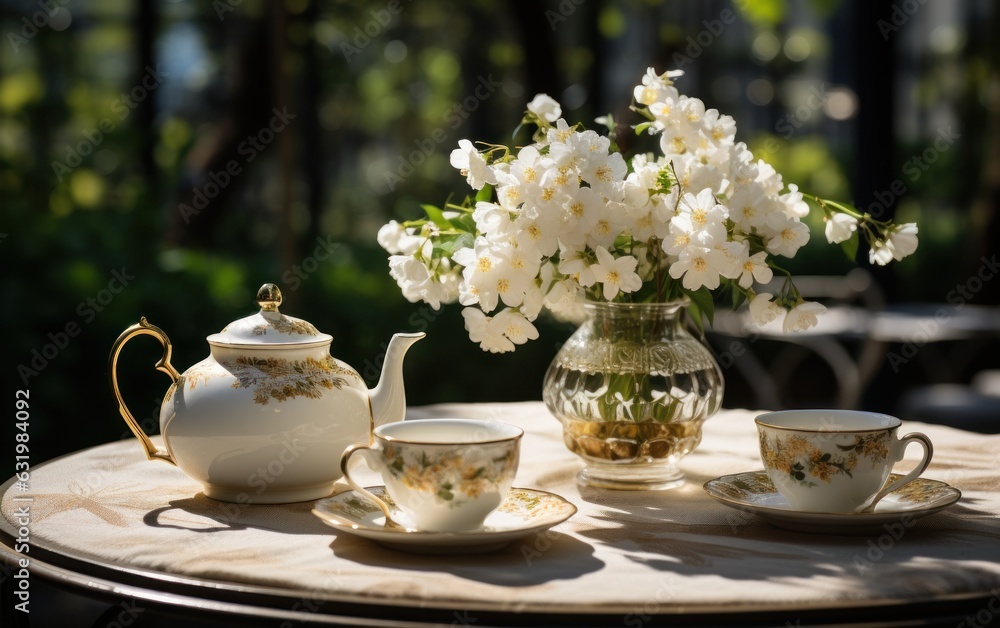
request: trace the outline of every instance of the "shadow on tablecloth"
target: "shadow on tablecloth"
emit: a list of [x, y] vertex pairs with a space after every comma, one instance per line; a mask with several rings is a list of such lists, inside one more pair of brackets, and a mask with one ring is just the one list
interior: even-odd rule
[[329, 546], [336, 558], [350, 561], [371, 567], [410, 570], [418, 577], [431, 577], [429, 573], [440, 572], [475, 581], [499, 586], [518, 587], [544, 584], [556, 580], [572, 580], [589, 573], [600, 571], [606, 564], [594, 556], [594, 548], [586, 543], [563, 533], [548, 531], [515, 542], [500, 551], [478, 554], [440, 556], [408, 554], [385, 548], [372, 541], [340, 534]]

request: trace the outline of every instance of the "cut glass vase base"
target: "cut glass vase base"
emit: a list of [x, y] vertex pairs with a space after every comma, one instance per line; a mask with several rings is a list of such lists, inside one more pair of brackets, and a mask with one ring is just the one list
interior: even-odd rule
[[588, 462], [588, 465], [577, 474], [577, 480], [580, 485], [598, 488], [621, 490], [665, 490], [675, 488], [684, 484], [684, 475], [673, 463], [657, 464], [621, 464]]

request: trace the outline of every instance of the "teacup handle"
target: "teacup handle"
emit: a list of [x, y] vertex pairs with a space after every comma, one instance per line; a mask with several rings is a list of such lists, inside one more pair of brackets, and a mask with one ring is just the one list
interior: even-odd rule
[[914, 432], [899, 438], [899, 459], [901, 459], [909, 442], [916, 442], [923, 447], [923, 458], [916, 468], [904, 476], [886, 485], [882, 490], [877, 493], [869, 505], [859, 512], [872, 512], [877, 503], [888, 494], [911, 482], [924, 472], [931, 460], [933, 453], [933, 447], [929, 438], [922, 433]]
[[373, 448], [368, 445], [362, 444], [352, 444], [346, 448], [342, 455], [340, 463], [342, 473], [344, 478], [354, 491], [380, 508], [385, 516], [385, 526], [391, 528], [405, 528], [392, 518], [390, 508], [386, 502], [365, 489], [351, 478], [348, 469], [350, 458], [356, 453], [361, 453], [370, 466], [375, 469], [372, 459], [367, 454], [374, 452]]

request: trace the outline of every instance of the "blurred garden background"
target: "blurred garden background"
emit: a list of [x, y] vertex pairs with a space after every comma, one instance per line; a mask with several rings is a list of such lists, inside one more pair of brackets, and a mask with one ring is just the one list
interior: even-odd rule
[[[987, 0], [735, 0], [546, 0], [541, 2], [364, 0], [349, 2], [222, 0], [209, 1], [0, 0], [0, 258], [3, 268], [4, 381], [12, 407], [15, 389], [30, 389], [32, 462], [129, 435], [108, 390], [107, 355], [118, 333], [144, 316], [170, 334], [179, 371], [209, 354], [205, 336], [256, 310], [254, 293], [263, 282], [279, 283], [286, 297], [282, 310], [334, 335], [332, 354], [355, 366], [373, 386], [385, 344], [395, 331], [425, 330], [429, 336], [410, 351], [405, 367], [408, 403], [539, 399], [543, 373], [572, 326], [541, 320], [541, 339], [506, 355], [485, 354], [468, 340], [457, 304], [439, 311], [405, 301], [388, 273], [387, 256], [374, 239], [380, 224], [419, 217], [421, 203], [439, 203], [468, 189], [447, 158], [463, 137], [506, 143], [532, 95], [542, 91], [561, 101], [565, 117], [595, 128], [594, 118], [608, 113], [631, 125], [631, 88], [648, 68], [685, 70], [677, 87], [736, 118], [740, 140], [803, 190], [920, 225], [920, 247], [914, 256], [886, 268], [869, 268], [887, 303], [943, 303], [996, 253], [1000, 239], [1000, 8]], [[967, 382], [980, 370], [1000, 367], [995, 339], [944, 347], [941, 356], [962, 352], [961, 367], [929, 370], [916, 359], [894, 367], [881, 363], [858, 405], [891, 412], [906, 392], [935, 381]], [[168, 379], [151, 368], [161, 353], [155, 341], [130, 343], [123, 360], [123, 390], [133, 412], [151, 432]], [[839, 275], [853, 268], [838, 248], [825, 244], [820, 216], [810, 217], [815, 240], [788, 265], [795, 274]], [[800, 404], [829, 404], [832, 377], [820, 366], [802, 371]], [[756, 400], [733, 368], [726, 406], [753, 406]], [[1000, 303], [1000, 281], [984, 281], [963, 303], [986, 305]], [[14, 408], [1, 417], [3, 442], [14, 442]], [[618, 136], [625, 148], [637, 140], [627, 127]], [[778, 350], [761, 341], [750, 348], [763, 354]]]

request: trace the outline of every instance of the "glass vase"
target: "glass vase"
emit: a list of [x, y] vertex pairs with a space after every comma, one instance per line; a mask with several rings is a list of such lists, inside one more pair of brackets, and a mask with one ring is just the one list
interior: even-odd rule
[[677, 462], [696, 448], [701, 441], [703, 421], [713, 415], [721, 406], [724, 389], [722, 371], [708, 348], [683, 328], [682, 314], [686, 301], [638, 304], [593, 302], [585, 304], [586, 320], [558, 351], [544, 378], [543, 399], [550, 412], [563, 423], [565, 445], [587, 463], [577, 478], [582, 485], [619, 489], [650, 490], [671, 488], [684, 483]]

